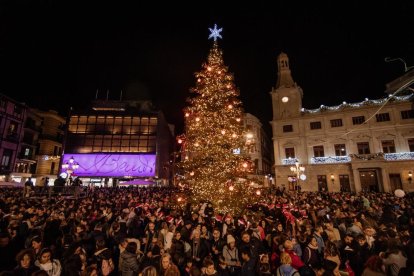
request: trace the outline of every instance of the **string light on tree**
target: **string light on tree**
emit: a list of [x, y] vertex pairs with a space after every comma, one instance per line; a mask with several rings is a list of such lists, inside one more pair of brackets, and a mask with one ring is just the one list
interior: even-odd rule
[[[255, 188], [250, 187], [248, 181], [242, 181], [250, 170], [250, 162], [241, 150], [245, 145], [245, 136], [241, 119], [243, 115], [242, 104], [238, 98], [239, 92], [235, 87], [233, 76], [225, 65], [222, 56], [222, 52], [217, 43], [217, 38], [222, 38], [220, 34], [222, 30], [215, 25], [210, 31], [211, 33], [209, 37], [214, 39], [213, 45], [205, 62], [202, 66], [201, 71], [195, 74], [195, 87], [191, 89], [192, 94], [188, 101], [188, 105], [185, 110], [186, 117], [190, 118], [185, 121], [185, 158], [180, 165], [188, 177], [185, 180], [191, 191], [191, 199], [195, 201], [206, 200], [212, 202], [216, 210], [224, 212], [236, 212], [241, 211], [256, 193]], [[196, 114], [193, 120], [192, 116], [186, 114]]]

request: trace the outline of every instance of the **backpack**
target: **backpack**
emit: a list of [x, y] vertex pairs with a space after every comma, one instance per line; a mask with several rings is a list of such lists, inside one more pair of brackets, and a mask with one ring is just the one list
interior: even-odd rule
[[307, 265], [305, 265], [303, 266], [298, 269], [299, 275], [304, 276], [314, 276], [315, 274], [314, 270], [309, 266]]

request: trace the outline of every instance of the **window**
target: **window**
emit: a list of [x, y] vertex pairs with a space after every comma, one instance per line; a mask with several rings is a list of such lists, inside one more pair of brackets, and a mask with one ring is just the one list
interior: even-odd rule
[[52, 162], [51, 165], [50, 170], [50, 174], [53, 175], [54, 174], [55, 166], [55, 162]]
[[403, 110], [405, 111], [401, 111], [401, 115], [402, 119], [413, 119], [414, 117], [414, 110]]
[[357, 125], [362, 124], [365, 122], [365, 117], [363, 116], [355, 116], [357, 117], [352, 117], [353, 125]]
[[339, 175], [340, 187], [340, 191], [343, 192], [351, 192], [350, 186], [349, 175]]
[[291, 125], [284, 125], [283, 128], [283, 132], [293, 132], [293, 126]]
[[346, 149], [345, 144], [336, 144], [334, 145], [335, 149], [335, 155], [338, 156], [346, 156]]
[[328, 191], [328, 188], [326, 175], [317, 175], [318, 187], [318, 191], [322, 192], [323, 191]]
[[335, 119], [330, 121], [331, 123], [331, 127], [339, 127], [343, 126], [342, 119]]
[[14, 122], [10, 122], [9, 127], [8, 133], [9, 135], [13, 135], [17, 133], [17, 130], [18, 124]]
[[6, 99], [4, 98], [0, 98], [0, 108], [5, 108], [6, 106]]
[[286, 158], [295, 158], [295, 152], [294, 148], [285, 148], [285, 154]]
[[322, 128], [321, 126], [321, 122], [319, 121], [315, 122], [310, 122], [310, 129], [312, 130], [316, 129], [320, 129]]
[[370, 154], [369, 142], [359, 142], [361, 143], [357, 143], [358, 153], [359, 154]]
[[3, 154], [1, 161], [1, 162], [0, 166], [4, 168], [5, 169], [9, 169], [10, 165], [11, 157], [12, 157], [13, 151], [9, 149], [4, 149]]
[[54, 146], [53, 155], [56, 156], [58, 155], [58, 146]]
[[409, 140], [408, 138], [408, 142], [409, 150], [410, 152], [414, 152], [414, 138], [410, 138]]
[[383, 153], [394, 153], [396, 152], [395, 147], [394, 140], [384, 140], [383, 142], [382, 140], [382, 145]]
[[324, 157], [324, 148], [321, 144], [320, 146], [315, 146], [313, 147], [314, 153], [314, 157]]
[[35, 153], [37, 155], [39, 155], [40, 151], [40, 143], [37, 143]]
[[15, 115], [21, 115], [23, 111], [22, 107], [20, 106], [15, 105], [14, 107], [14, 111]]
[[379, 122], [390, 121], [390, 117], [389, 113], [379, 113], [381, 114], [377, 114], [376, 117], [376, 121]]

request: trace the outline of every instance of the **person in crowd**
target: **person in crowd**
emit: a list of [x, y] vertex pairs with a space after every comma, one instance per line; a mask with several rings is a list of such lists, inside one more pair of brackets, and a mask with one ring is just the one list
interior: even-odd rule
[[296, 254], [293, 250], [293, 244], [291, 240], [287, 239], [283, 244], [283, 249], [285, 253], [289, 254], [289, 255], [291, 259], [291, 265], [296, 269], [300, 269], [304, 264], [300, 257], [296, 255]]
[[[213, 257], [213, 260], [217, 265], [219, 257], [220, 256], [223, 254], [223, 249], [225, 245], [225, 243], [223, 239], [221, 238], [221, 234], [219, 228], [214, 228], [212, 236], [212, 239], [209, 240], [210, 245], [211, 243], [211, 248], [210, 253]], [[205, 228], [206, 228], [206, 226], [202, 226]]]
[[206, 241], [200, 237], [200, 230], [198, 229], [194, 229], [193, 234], [191, 240], [191, 255], [194, 263], [198, 266], [200, 267], [201, 264], [204, 259], [208, 254], [208, 246], [206, 245]]
[[261, 256], [260, 254], [259, 262], [257, 268], [257, 275], [264, 276], [268, 276], [272, 275], [271, 268], [269, 261], [269, 255], [267, 254], [262, 254]]
[[128, 243], [125, 249], [121, 254], [120, 256], [119, 267], [119, 271], [121, 276], [131, 276], [138, 275], [139, 270], [139, 266], [136, 251], [137, 253], [137, 243], [133, 242], [128, 242]]
[[302, 259], [305, 264], [311, 267], [316, 267], [319, 262], [320, 264], [321, 259], [319, 254], [318, 251], [318, 244], [316, 238], [313, 236], [310, 237], [306, 248], [304, 249]]
[[372, 255], [367, 261], [364, 266], [364, 270], [363, 271], [362, 276], [386, 276], [385, 269], [385, 265], [384, 265], [382, 260], [379, 256], [375, 255]]
[[163, 275], [173, 274], [180, 275], [179, 273], [180, 273], [177, 267], [172, 261], [171, 255], [168, 253], [164, 253], [161, 258], [160, 274]]
[[276, 276], [300, 276], [299, 272], [292, 266], [292, 260], [289, 254], [285, 252], [283, 252], [280, 257], [280, 260], [281, 264], [277, 270]]
[[181, 234], [180, 232], [176, 232], [175, 235], [174, 239], [173, 239], [171, 248], [170, 253], [174, 261], [174, 263], [178, 265], [179, 266], [183, 266], [185, 262], [186, 256], [186, 252], [185, 243], [182, 239], [181, 241]]
[[30, 197], [31, 193], [33, 192], [34, 184], [30, 177], [29, 177], [25, 183], [24, 186], [24, 193], [23, 193], [25, 197]]
[[236, 241], [233, 236], [229, 234], [228, 236], [227, 234], [227, 244], [223, 248], [222, 254], [226, 263], [228, 267], [228, 269], [231, 275], [236, 275], [240, 272], [241, 262], [239, 258], [239, 252], [236, 246]]
[[145, 276], [157, 276], [159, 275], [157, 271], [156, 267], [152, 266], [147, 266], [149, 267], [145, 267], [142, 271], [140, 275]]
[[328, 240], [334, 243], [338, 246], [341, 240], [341, 236], [339, 230], [336, 228], [334, 226], [332, 221], [329, 221], [325, 223], [325, 228], [326, 226], [325, 232], [328, 238]]
[[243, 276], [254, 276], [255, 274], [255, 269], [256, 261], [252, 257], [251, 251], [247, 248], [245, 248], [241, 250], [241, 255], [243, 262], [240, 275]]
[[43, 244], [42, 240], [40, 236], [36, 235], [31, 240], [31, 247], [33, 250], [34, 255], [37, 260], [38, 258], [43, 246], [41, 245]]
[[398, 275], [400, 270], [406, 268], [407, 262], [407, 258], [401, 249], [397, 246], [390, 248], [385, 252], [380, 253], [379, 257], [381, 257], [386, 269], [388, 275], [396, 276]]
[[46, 271], [48, 275], [49, 276], [60, 276], [62, 271], [62, 268], [59, 260], [55, 259], [52, 259], [52, 252], [50, 248], [43, 248], [38, 255], [38, 257], [36, 261], [35, 260], [35, 265], [40, 269]]
[[218, 264], [217, 269], [217, 275], [220, 276], [229, 276], [231, 275], [226, 262], [224, 257], [223, 256], [219, 256]]
[[207, 258], [203, 261], [203, 265], [201, 270], [202, 274], [202, 275], [209, 276], [214, 276], [218, 275], [218, 272], [216, 271], [214, 263], [212, 259], [211, 258]]
[[39, 270], [39, 268], [38, 267], [34, 265], [34, 255], [32, 250], [30, 249], [24, 249], [18, 253], [16, 257], [16, 261], [18, 264], [14, 269], [13, 271], [14, 275], [19, 276], [28, 276], [35, 272]]
[[[57, 195], [53, 197], [23, 197], [23, 188], [2, 188], [0, 195], [0, 242], [1, 270], [10, 271], [17, 265], [25, 274], [31, 266], [35, 271], [34, 260], [40, 265], [40, 254], [45, 246], [51, 251], [50, 262], [45, 260], [43, 265], [47, 271], [56, 259], [62, 264], [62, 275], [120, 275], [127, 262], [120, 259], [122, 255], [128, 255], [126, 249], [130, 242], [136, 243], [135, 260], [139, 266], [138, 271], [132, 270], [133, 275], [144, 271], [148, 267], [155, 267], [159, 274], [201, 275], [201, 268], [206, 264], [206, 260], [212, 260], [217, 275], [232, 275], [268, 273], [267, 257], [273, 275], [283, 266], [282, 255], [290, 255], [290, 265], [302, 275], [312, 275], [313, 270], [330, 275], [345, 274], [358, 276], [364, 273], [380, 272], [378, 257], [382, 260], [383, 272], [389, 275], [410, 275], [413, 270], [412, 260], [414, 225], [414, 198], [409, 193], [401, 199], [390, 193], [365, 192], [361, 193], [295, 192], [286, 191], [278, 194], [271, 190], [262, 193], [260, 201], [247, 205], [242, 214], [221, 213], [214, 208], [207, 210], [209, 203], [201, 202], [187, 202], [182, 206], [176, 203], [176, 194], [189, 192], [172, 187], [131, 187], [97, 188], [78, 198]], [[17, 257], [18, 252], [30, 247], [32, 256], [36, 250], [37, 257], [24, 257], [31, 265], [10, 260]], [[166, 251], [171, 254], [162, 265], [162, 257]], [[369, 262], [371, 256], [376, 257], [376, 262]], [[187, 236], [183, 241], [181, 233]], [[370, 264], [364, 267], [362, 261]], [[369, 205], [363, 204], [368, 199]]]

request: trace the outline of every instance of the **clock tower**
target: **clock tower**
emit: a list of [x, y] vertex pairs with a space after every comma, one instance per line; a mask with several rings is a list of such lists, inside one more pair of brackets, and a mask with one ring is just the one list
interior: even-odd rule
[[279, 54], [277, 60], [278, 70], [276, 87], [272, 89], [271, 94], [272, 98], [273, 114], [273, 120], [287, 119], [300, 116], [302, 105], [303, 90], [294, 82], [292, 77], [289, 65], [289, 59], [287, 55], [283, 52]]

